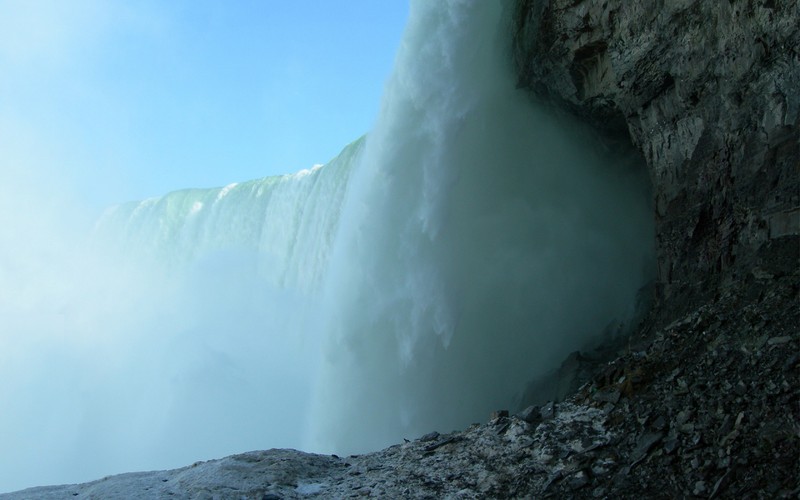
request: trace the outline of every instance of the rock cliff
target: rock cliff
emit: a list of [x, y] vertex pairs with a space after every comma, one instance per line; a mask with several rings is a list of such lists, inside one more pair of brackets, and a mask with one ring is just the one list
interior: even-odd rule
[[389, 498], [582, 497], [590, 498], [689, 497], [728, 497], [797, 498], [800, 493], [800, 305], [800, 126], [800, 4], [792, 0], [686, 0], [639, 2], [616, 0], [518, 0], [512, 31], [519, 86], [594, 125], [612, 146], [631, 144], [643, 154], [653, 182], [657, 228], [658, 276], [655, 310], [612, 361], [595, 370], [586, 384], [564, 401], [530, 408], [515, 416], [499, 411], [487, 423], [445, 436], [435, 433], [367, 455], [346, 457], [310, 455], [289, 450], [254, 452], [172, 471], [121, 475], [82, 485], [36, 488], [6, 498], [276, 498], [377, 496]]
[[685, 0], [642, 2], [599, 0], [523, 0], [518, 3], [514, 29], [514, 55], [520, 86], [575, 113], [612, 137], [630, 141], [645, 157], [654, 187], [658, 261], [658, 291], [663, 304], [671, 305], [681, 296], [713, 294], [717, 284], [745, 278], [753, 269], [770, 262], [772, 274], [787, 274], [797, 268], [797, 236], [800, 231], [800, 136], [800, 4], [791, 0]]

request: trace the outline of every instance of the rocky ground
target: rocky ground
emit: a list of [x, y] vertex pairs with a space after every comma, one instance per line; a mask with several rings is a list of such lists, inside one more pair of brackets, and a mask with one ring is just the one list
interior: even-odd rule
[[[608, 363], [591, 363], [592, 378], [564, 401], [529, 407], [515, 416], [498, 410], [489, 421], [452, 434], [432, 434], [373, 453], [347, 457], [313, 455], [291, 450], [258, 451], [195, 464], [182, 469], [112, 476], [87, 484], [37, 488], [0, 496], [5, 499], [40, 498], [230, 498], [265, 499], [318, 497], [449, 498], [567, 497], [572, 498], [800, 498], [800, 268], [780, 275], [759, 267], [744, 280], [722, 287], [717, 295], [663, 328], [651, 317]], [[579, 359], [593, 359], [589, 352]]]
[[780, 278], [757, 272], [748, 281], [724, 287], [714, 299], [662, 329], [640, 332], [639, 338], [633, 338], [631, 350], [613, 361], [570, 400], [578, 404], [600, 407], [607, 416], [602, 425], [613, 437], [609, 445], [575, 457], [551, 490], [558, 496], [630, 497], [771, 498], [800, 498], [800, 354], [798, 277], [796, 273]]

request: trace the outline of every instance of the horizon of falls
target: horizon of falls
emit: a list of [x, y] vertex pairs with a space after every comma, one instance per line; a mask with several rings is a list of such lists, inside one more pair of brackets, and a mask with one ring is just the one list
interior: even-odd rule
[[485, 419], [491, 410], [513, 407], [528, 381], [558, 366], [568, 353], [592, 344], [607, 324], [632, 320], [638, 290], [653, 277], [653, 226], [648, 179], [640, 160], [606, 152], [589, 130], [564, 115], [533, 102], [528, 94], [516, 88], [509, 55], [509, 15], [500, 1], [412, 1], [409, 20], [375, 127], [326, 165], [294, 174], [239, 183], [220, 188], [184, 190], [111, 208], [101, 217], [90, 241], [43, 228], [44, 252], [13, 256], [26, 265], [0, 271], [8, 286], [0, 292], [4, 334], [0, 335], [1, 431], [0, 491], [47, 483], [83, 481], [123, 471], [175, 467], [250, 449], [292, 447], [314, 452], [361, 453], [435, 430], [445, 432]]

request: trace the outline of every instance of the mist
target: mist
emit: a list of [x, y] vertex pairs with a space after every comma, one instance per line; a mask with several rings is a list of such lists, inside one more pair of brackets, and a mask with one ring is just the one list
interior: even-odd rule
[[257, 448], [300, 447], [306, 432], [309, 403], [319, 349], [315, 294], [335, 228], [337, 200], [341, 199], [349, 175], [351, 156], [357, 155], [364, 141], [358, 141], [326, 167], [214, 189], [180, 191], [156, 198], [114, 206], [93, 221], [90, 210], [48, 182], [19, 182], [32, 165], [17, 173], [5, 169], [2, 227], [0, 365], [0, 425], [3, 435], [0, 451], [0, 492], [43, 484], [84, 481], [123, 471], [169, 468]]
[[313, 420], [315, 447], [338, 453], [362, 452], [434, 431], [447, 432], [485, 419], [492, 409], [512, 408], [526, 382], [557, 367], [572, 350], [590, 347], [608, 323], [631, 324], [638, 290], [652, 277], [653, 228], [651, 219], [649, 181], [642, 163], [633, 153], [611, 154], [590, 130], [517, 90], [510, 66], [508, 16], [500, 2], [412, 2], [408, 27], [385, 95], [379, 120], [367, 140], [364, 156], [353, 176], [327, 283], [325, 353]]
[[[18, 281], [4, 280], [4, 291], [16, 298], [14, 302], [3, 300], [3, 342], [0, 370], [3, 381], [0, 426], [3, 430], [2, 487], [7, 489], [44, 483], [75, 482], [127, 470], [173, 467], [254, 447], [287, 446], [298, 442], [292, 417], [272, 405], [277, 400], [302, 412], [304, 390], [293, 385], [292, 347], [280, 337], [269, 339], [262, 335], [261, 326], [268, 312], [259, 303], [276, 303], [269, 290], [238, 270], [236, 263], [223, 258], [211, 259], [188, 280], [164, 279], [145, 270], [121, 270], [93, 255], [76, 256], [64, 248], [45, 263], [29, 262], [29, 269], [17, 276]], [[235, 432], [224, 432], [234, 423]]]
[[508, 55], [508, 19], [501, 2], [415, 1], [375, 127], [326, 165], [290, 175], [260, 179], [213, 189], [190, 189], [108, 208], [101, 214], [81, 203], [69, 178], [51, 166], [59, 162], [9, 140], [0, 175], [0, 400], [0, 492], [36, 485], [84, 481], [126, 471], [171, 468], [247, 450], [282, 447], [341, 454], [368, 451], [434, 430], [447, 431], [484, 419], [491, 410], [512, 406], [528, 381], [556, 367], [569, 352], [592, 344], [610, 321], [631, 322], [639, 289], [652, 277], [653, 240], [649, 180], [636, 155], [610, 153], [590, 130], [516, 89]]

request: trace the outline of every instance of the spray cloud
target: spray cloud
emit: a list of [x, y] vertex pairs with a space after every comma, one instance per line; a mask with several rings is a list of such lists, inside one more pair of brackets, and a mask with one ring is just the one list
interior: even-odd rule
[[569, 119], [532, 104], [524, 92], [516, 90], [507, 55], [507, 22], [501, 2], [412, 2], [409, 23], [383, 103], [381, 115], [367, 141], [364, 157], [355, 171], [332, 260], [326, 305], [327, 347], [316, 402], [314, 446], [343, 453], [363, 451], [437, 429], [445, 431], [483, 419], [491, 409], [508, 407], [528, 380], [553, 368], [571, 351], [584, 346], [611, 321], [629, 321], [637, 291], [647, 280], [653, 240], [645, 169], [626, 158], [609, 158], [587, 131]]
[[4, 320], [0, 337], [0, 433], [0, 491], [38, 484], [87, 480], [123, 470], [166, 468], [255, 448], [288, 447], [344, 453], [368, 450], [437, 429], [444, 431], [485, 418], [488, 411], [510, 405], [529, 379], [556, 366], [567, 353], [584, 345], [611, 321], [629, 319], [638, 288], [648, 280], [653, 238], [647, 181], [639, 165], [603, 154], [589, 133], [567, 118], [535, 105], [515, 85], [505, 50], [508, 36], [502, 1], [412, 1], [411, 16], [375, 129], [325, 166], [290, 176], [253, 181], [212, 190], [188, 190], [114, 208], [104, 214], [88, 244], [74, 216], [53, 205], [45, 175], [19, 187], [19, 170], [2, 180], [0, 240], [0, 314]]

